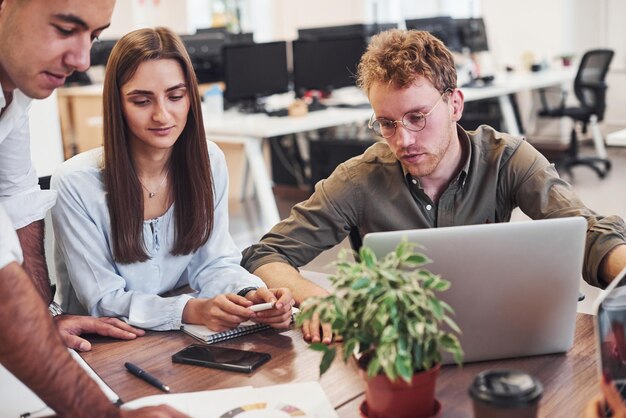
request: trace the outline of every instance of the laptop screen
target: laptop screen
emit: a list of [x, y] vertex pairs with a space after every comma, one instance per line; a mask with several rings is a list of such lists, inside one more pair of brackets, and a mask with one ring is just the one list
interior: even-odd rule
[[611, 283], [597, 301], [597, 319], [596, 317], [597, 332], [599, 340], [599, 350], [602, 373], [607, 374], [616, 384], [621, 392], [626, 383], [626, 272], [625, 268]]

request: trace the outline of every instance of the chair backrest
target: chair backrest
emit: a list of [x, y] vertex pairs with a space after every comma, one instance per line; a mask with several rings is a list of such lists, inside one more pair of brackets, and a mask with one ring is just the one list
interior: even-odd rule
[[598, 118], [598, 120], [602, 120], [606, 104], [605, 98], [607, 86], [605, 80], [611, 62], [615, 51], [607, 49], [597, 49], [588, 51], [583, 55], [574, 83], [574, 91], [577, 98], [583, 107], [592, 111]]

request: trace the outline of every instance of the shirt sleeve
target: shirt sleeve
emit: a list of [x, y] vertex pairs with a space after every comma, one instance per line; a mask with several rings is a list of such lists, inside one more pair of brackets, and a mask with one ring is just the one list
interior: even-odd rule
[[105, 221], [102, 214], [96, 211], [97, 204], [103, 206], [103, 211], [108, 211], [104, 202], [91, 202], [93, 190], [101, 190], [78, 176], [70, 174], [53, 177], [52, 184], [59, 192], [58, 202], [51, 212], [55, 234], [56, 251], [60, 252], [66, 265], [69, 278], [79, 301], [87, 310], [90, 315], [120, 317], [124, 319], [131, 325], [152, 330], [168, 330], [180, 328], [184, 306], [192, 296], [186, 295], [167, 297], [126, 289], [126, 280], [117, 273], [109, 241], [108, 216]]
[[248, 271], [253, 272], [263, 265], [272, 262], [283, 262], [298, 268], [308, 263], [322, 252], [333, 247], [341, 242], [350, 232], [353, 226], [358, 226], [360, 214], [359, 209], [362, 205], [361, 187], [355, 184], [355, 180], [351, 177], [349, 169], [344, 162], [328, 178], [317, 183], [313, 195], [307, 200], [293, 207], [289, 217], [276, 225], [262, 238], [260, 242], [244, 250], [242, 264]]
[[19, 264], [23, 264], [23, 257], [18, 238], [9, 218], [1, 205], [0, 206], [0, 270], [12, 262], [16, 262]]
[[508, 169], [502, 174], [515, 179], [500, 184], [512, 184], [515, 189], [511, 190], [521, 210], [533, 219], [556, 218], [562, 217], [581, 216], [587, 220], [587, 231], [583, 269], [583, 278], [590, 284], [597, 287], [604, 287], [608, 285], [602, 281], [599, 276], [600, 265], [605, 256], [615, 247], [626, 242], [626, 225], [623, 219], [618, 216], [602, 216], [585, 206], [570, 184], [560, 178], [553, 164], [549, 163], [539, 152], [524, 140], [511, 158]]
[[42, 191], [38, 184], [38, 177], [31, 160], [30, 149], [30, 138], [28, 118], [28, 114], [24, 113], [11, 132], [0, 144], [0, 200], [15, 229], [19, 229], [45, 217], [48, 210], [55, 204], [56, 192], [48, 190]]
[[190, 287], [199, 290], [199, 297], [210, 298], [226, 293], [236, 293], [247, 287], [265, 287], [264, 282], [259, 278], [251, 274], [240, 265], [241, 257], [240, 251], [235, 244], [229, 232], [228, 207], [228, 174], [224, 154], [215, 144], [209, 142], [210, 155], [214, 186], [214, 217], [213, 228], [210, 238], [194, 255], [188, 267]]

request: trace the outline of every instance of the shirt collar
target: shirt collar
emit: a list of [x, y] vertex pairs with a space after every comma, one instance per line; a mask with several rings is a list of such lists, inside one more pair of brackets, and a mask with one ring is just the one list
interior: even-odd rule
[[[466, 178], [470, 168], [471, 155], [472, 151], [471, 142], [467, 133], [458, 123], [456, 127], [457, 129], [458, 137], [464, 150], [467, 150], [466, 159], [464, 164], [457, 178], [460, 185], [463, 187], [465, 183]], [[404, 178], [409, 186], [412, 186], [413, 181], [413, 177], [411, 175], [402, 164], [400, 164], [402, 169]], [[417, 184], [418, 186], [420, 183], [419, 178], [416, 178]]]

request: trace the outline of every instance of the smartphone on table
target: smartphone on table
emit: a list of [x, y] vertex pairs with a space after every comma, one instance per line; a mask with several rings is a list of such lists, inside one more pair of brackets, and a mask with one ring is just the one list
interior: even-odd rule
[[271, 355], [268, 353], [250, 351], [200, 344], [193, 344], [176, 353], [172, 357], [172, 361], [176, 363], [188, 364], [224, 370], [248, 373], [253, 371], [257, 368], [271, 359]]

